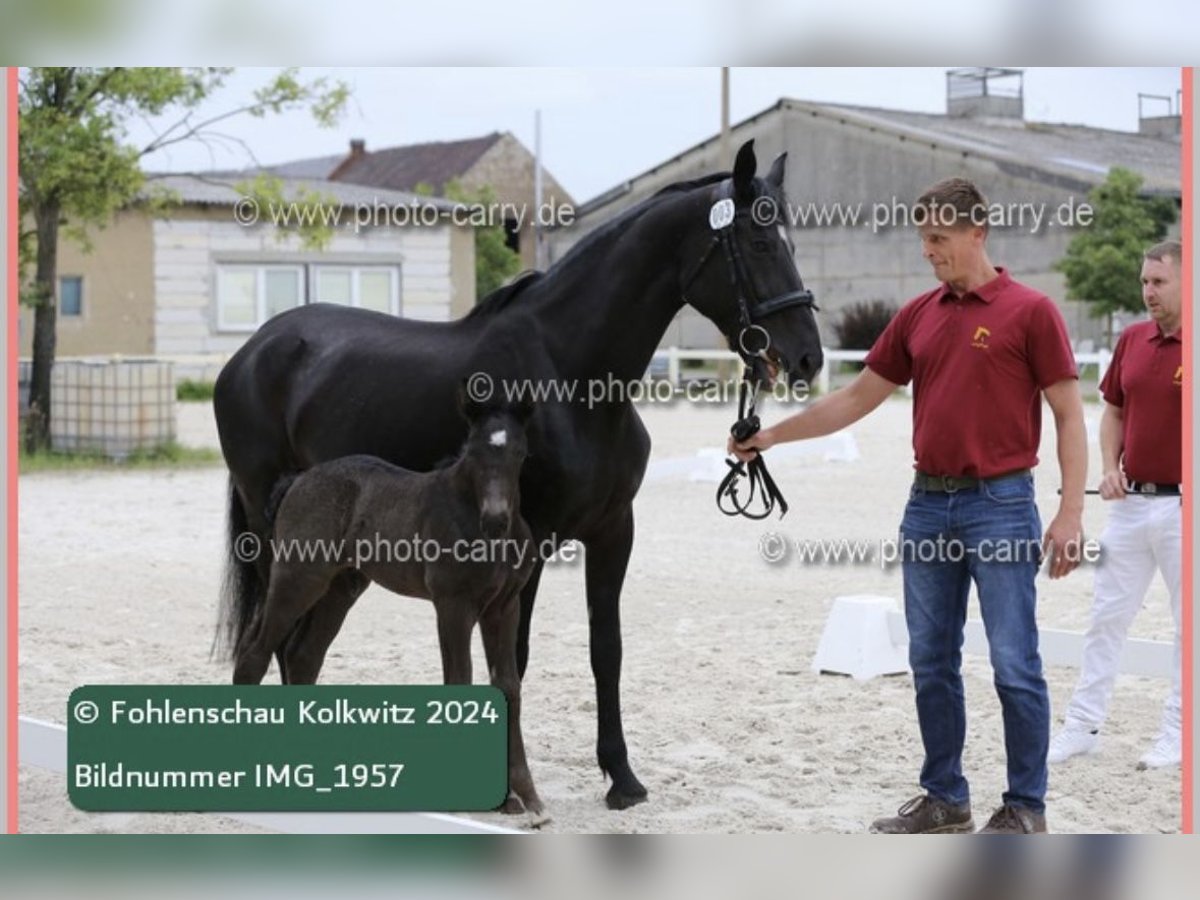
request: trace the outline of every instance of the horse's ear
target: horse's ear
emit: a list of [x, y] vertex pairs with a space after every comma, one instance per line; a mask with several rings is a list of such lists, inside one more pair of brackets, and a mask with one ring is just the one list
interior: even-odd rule
[[753, 191], [752, 184], [756, 173], [757, 163], [753, 147], [754, 142], [753, 138], [742, 145], [736, 156], [733, 173], [733, 182], [736, 199], [748, 200], [753, 197]]
[[784, 179], [787, 152], [785, 151], [774, 160], [770, 169], [765, 178], [766, 182], [777, 188], [782, 188]]

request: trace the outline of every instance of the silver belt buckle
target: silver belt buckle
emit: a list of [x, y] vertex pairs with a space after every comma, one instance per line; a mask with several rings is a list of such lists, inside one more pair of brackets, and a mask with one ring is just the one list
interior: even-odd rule
[[1153, 483], [1143, 483], [1141, 486], [1141, 492], [1147, 494], [1157, 494], [1157, 484]]
[[943, 486], [944, 492], [951, 494], [955, 493], [960, 489], [953, 485], [953, 476], [942, 476], [941, 480]]

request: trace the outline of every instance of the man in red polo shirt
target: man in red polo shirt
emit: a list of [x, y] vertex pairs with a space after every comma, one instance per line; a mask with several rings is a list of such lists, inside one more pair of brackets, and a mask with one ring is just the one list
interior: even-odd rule
[[1057, 764], [1073, 756], [1096, 752], [1116, 676], [1122, 647], [1156, 569], [1162, 573], [1175, 622], [1174, 671], [1157, 738], [1138, 763], [1140, 769], [1176, 766], [1181, 763], [1181, 578], [1182, 556], [1181, 476], [1182, 422], [1181, 243], [1169, 240], [1145, 251], [1141, 275], [1143, 299], [1152, 319], [1129, 326], [1122, 334], [1100, 388], [1106, 402], [1099, 431], [1104, 472], [1099, 494], [1111, 503], [1109, 519], [1101, 539], [1104, 555], [1096, 572], [1091, 624], [1085, 639], [1080, 678], [1066, 713], [1065, 727], [1051, 741], [1049, 761]]
[[[778, 443], [828, 434], [850, 425], [879, 406], [897, 387], [912, 381], [916, 474], [900, 530], [906, 618], [919, 726], [926, 754], [919, 781], [925, 792], [902, 806], [897, 816], [876, 820], [870, 830], [885, 833], [961, 833], [973, 831], [968, 784], [960, 769], [966, 724], [960, 652], [970, 584], [976, 585], [1004, 720], [1008, 783], [1002, 804], [982, 831], [997, 833], [1045, 832], [1046, 755], [1050, 728], [1049, 701], [1038, 648], [1035, 578], [1044, 552], [1053, 578], [1064, 576], [1078, 564], [1087, 450], [1076, 368], [1061, 316], [1051, 299], [1013, 280], [1006, 270], [992, 265], [986, 250], [986, 200], [970, 181], [953, 177], [926, 190], [912, 211], [926, 257], [941, 285], [905, 304], [873, 347], [856, 381], [729, 450], [743, 460]], [[1037, 463], [1043, 396], [1049, 402], [1056, 423], [1062, 495], [1059, 511], [1043, 536], [1035, 501], [1031, 470]]]

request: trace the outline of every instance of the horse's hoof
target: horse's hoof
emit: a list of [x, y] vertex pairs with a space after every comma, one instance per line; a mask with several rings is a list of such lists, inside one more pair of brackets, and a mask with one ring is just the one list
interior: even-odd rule
[[606, 796], [606, 805], [611, 810], [624, 810], [643, 802], [648, 798], [648, 791], [635, 780], [633, 785], [624, 787], [615, 785], [609, 790]]
[[526, 812], [526, 808], [520, 797], [514, 793], [509, 795], [504, 803], [498, 811], [506, 815], [520, 815]]

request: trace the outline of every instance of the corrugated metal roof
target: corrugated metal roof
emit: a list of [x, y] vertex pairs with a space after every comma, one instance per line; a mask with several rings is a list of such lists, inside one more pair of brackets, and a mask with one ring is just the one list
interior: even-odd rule
[[913, 138], [1040, 170], [1049, 174], [1078, 179], [1093, 184], [1099, 183], [1113, 165], [1136, 170], [1145, 179], [1144, 188], [1147, 192], [1180, 196], [1180, 142], [1166, 138], [1078, 125], [1031, 122], [1018, 119], [957, 117], [936, 114], [819, 103], [788, 99], [783, 102], [786, 107], [888, 130]]
[[[458, 204], [441, 198], [416, 195], [409, 192], [317, 179], [280, 177], [285, 198], [297, 199], [302, 191], [315, 192], [327, 196], [344, 205], [431, 206], [441, 210], [454, 209]], [[251, 180], [255, 173], [249, 172], [239, 175], [206, 173], [153, 175], [148, 180], [145, 195], [157, 189], [169, 191], [186, 204], [219, 206], [232, 205], [245, 196], [236, 188], [237, 183]]]
[[331, 174], [346, 158], [346, 153], [298, 160], [263, 167], [265, 171], [282, 177], [328, 179]]
[[[1076, 125], [1033, 122], [1013, 119], [951, 117], [947, 115], [824, 103], [784, 98], [769, 107], [731, 126], [734, 131], [768, 118], [790, 110], [856, 124], [1007, 163], [1028, 177], [1046, 176], [1077, 182], [1085, 186], [1099, 184], [1112, 166], [1124, 166], [1143, 175], [1145, 192], [1179, 197], [1181, 193], [1180, 142], [1175, 139]], [[680, 153], [577, 206], [577, 217], [587, 216], [630, 193], [640, 180], [718, 140], [716, 135], [685, 149]]]

